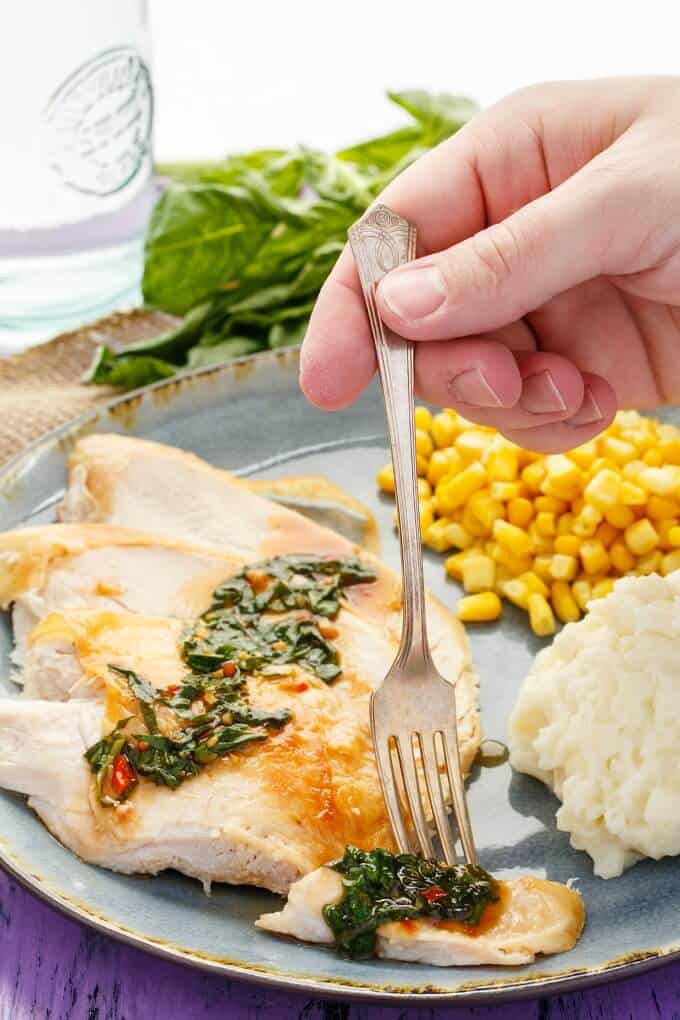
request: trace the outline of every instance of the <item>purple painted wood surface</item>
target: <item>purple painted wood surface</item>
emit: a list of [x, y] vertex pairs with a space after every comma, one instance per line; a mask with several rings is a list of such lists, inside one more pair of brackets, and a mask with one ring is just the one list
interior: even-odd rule
[[632, 979], [577, 994], [526, 1001], [495, 1007], [450, 1008], [382, 1006], [323, 1001], [304, 994], [294, 995], [239, 982], [232, 982], [164, 961], [128, 947], [61, 916], [0, 872], [0, 1020], [436, 1020], [600, 1020], [680, 1020], [680, 964], [673, 964]]

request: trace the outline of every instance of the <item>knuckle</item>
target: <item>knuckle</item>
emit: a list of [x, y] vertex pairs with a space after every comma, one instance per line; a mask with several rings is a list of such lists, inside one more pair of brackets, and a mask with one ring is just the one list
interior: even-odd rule
[[495, 225], [471, 238], [479, 287], [487, 293], [496, 294], [501, 292], [516, 269], [522, 257], [522, 250], [519, 237], [513, 227], [507, 221]]

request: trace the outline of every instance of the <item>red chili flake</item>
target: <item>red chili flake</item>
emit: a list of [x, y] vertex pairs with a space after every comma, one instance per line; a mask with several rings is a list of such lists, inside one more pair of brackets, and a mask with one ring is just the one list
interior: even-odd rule
[[223, 664], [222, 668], [222, 672], [224, 676], [229, 678], [235, 676], [237, 669], [237, 665], [233, 660], [229, 660]]
[[173, 696], [181, 687], [178, 685], [171, 685], [167, 687], [163, 692], [164, 696], [169, 697]]
[[406, 918], [408, 919], [403, 919], [400, 923], [403, 929], [408, 932], [413, 932], [417, 927], [415, 920]]
[[303, 692], [309, 689], [309, 685], [307, 681], [301, 680], [295, 684], [293, 690], [296, 692]]
[[438, 886], [432, 886], [423, 891], [422, 895], [425, 900], [430, 903], [436, 902], [446, 897], [447, 893], [444, 889]]
[[141, 740], [140, 740], [137, 745], [137, 749], [140, 751], [144, 751], [148, 750], [149, 746], [148, 742]]
[[111, 783], [113, 791], [117, 796], [122, 795], [135, 780], [135, 773], [124, 754], [118, 754], [113, 761]]

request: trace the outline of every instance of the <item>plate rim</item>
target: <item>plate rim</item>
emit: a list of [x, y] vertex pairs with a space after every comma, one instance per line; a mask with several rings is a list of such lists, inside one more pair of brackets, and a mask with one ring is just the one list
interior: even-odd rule
[[[37, 875], [25, 869], [8, 848], [4, 839], [0, 839], [0, 867], [26, 890], [63, 915], [135, 949], [209, 973], [291, 991], [310, 991], [327, 998], [343, 998], [379, 1002], [489, 1005], [541, 995], [551, 995], [578, 990], [634, 976], [680, 958], [680, 943], [616, 957], [596, 967], [579, 967], [543, 977], [539, 975], [525, 979], [508, 967], [501, 978], [477, 982], [469, 981], [454, 990], [433, 984], [396, 986], [364, 983], [334, 976], [326, 978], [252, 964], [248, 962], [205, 956], [184, 946], [162, 942], [142, 932], [127, 928], [86, 909]], [[149, 394], [162, 390], [179, 390], [199, 379], [233, 374], [244, 364], [294, 362], [299, 361], [299, 346], [241, 357], [223, 365], [188, 372], [124, 393], [85, 411], [34, 440], [10, 458], [0, 469], [0, 495], [41, 450], [53, 447], [65, 436], [75, 434], [105, 418], [118, 407], [143, 402]]]

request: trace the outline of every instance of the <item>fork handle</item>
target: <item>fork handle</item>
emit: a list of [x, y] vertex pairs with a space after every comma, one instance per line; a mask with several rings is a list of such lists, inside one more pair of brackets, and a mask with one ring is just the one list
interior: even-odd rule
[[417, 482], [414, 411], [414, 343], [384, 330], [375, 345], [385, 403], [395, 482], [395, 490], [399, 524], [403, 587], [403, 621], [399, 658], [404, 662], [411, 654], [429, 657], [426, 620], [420, 516]]
[[378, 283], [389, 271], [415, 258], [416, 228], [384, 205], [378, 204], [349, 229], [349, 238], [360, 278], [375, 346], [385, 403], [394, 474], [399, 525], [403, 584], [403, 624], [398, 660], [405, 662], [413, 655], [430, 659], [427, 637], [419, 505], [417, 484], [414, 409], [414, 344], [386, 329], [378, 314], [374, 291]]

